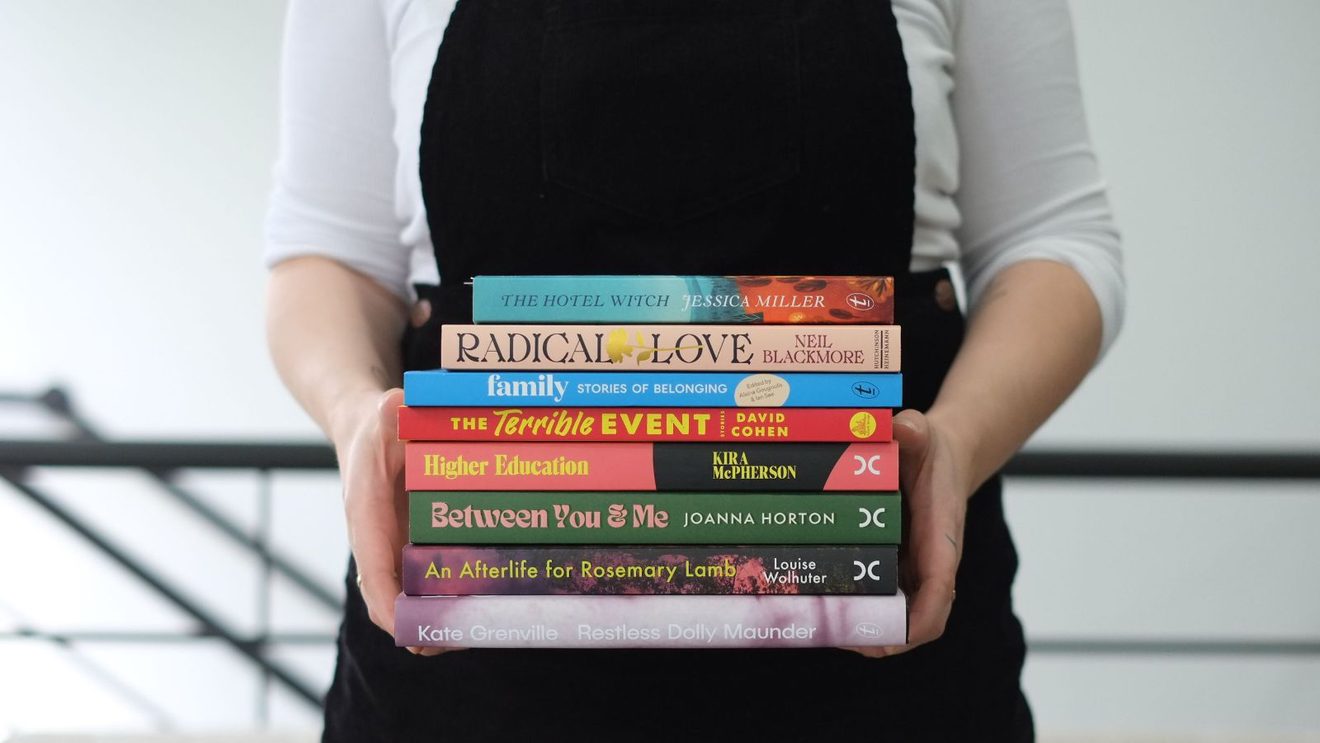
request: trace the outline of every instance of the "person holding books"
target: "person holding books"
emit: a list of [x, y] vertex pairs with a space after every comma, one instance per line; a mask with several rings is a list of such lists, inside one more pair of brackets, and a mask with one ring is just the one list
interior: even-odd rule
[[[1078, 384], [1119, 331], [1124, 291], [1118, 238], [1085, 126], [1066, 0], [892, 0], [459, 0], [291, 0], [286, 32], [281, 155], [268, 223], [269, 342], [280, 376], [337, 447], [352, 554], [336, 676], [327, 698], [326, 741], [479, 740], [1031, 740], [1035, 734], [1019, 681], [1025, 645], [1009, 596], [1017, 559], [1003, 516], [998, 469]], [[910, 645], [869, 650], [625, 651], [403, 650], [390, 637], [406, 517], [394, 425], [402, 369], [435, 367], [441, 324], [470, 320], [470, 277], [490, 274], [889, 275], [895, 277], [897, 319], [904, 333], [905, 411], [894, 418], [907, 508], [906, 585], [910, 592]], [[966, 280], [970, 323], [965, 326], [945, 264], [958, 263]]]

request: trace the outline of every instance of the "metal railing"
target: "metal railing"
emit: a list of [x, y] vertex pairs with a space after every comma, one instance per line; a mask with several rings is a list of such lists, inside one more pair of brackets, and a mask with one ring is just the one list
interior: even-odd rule
[[[268, 631], [270, 582], [277, 574], [322, 606], [339, 610], [335, 592], [272, 550], [268, 538], [272, 472], [290, 470], [332, 471], [337, 465], [331, 448], [320, 443], [105, 441], [74, 411], [65, 393], [54, 390], [37, 396], [0, 395], [0, 401], [38, 405], [72, 426], [75, 433], [69, 440], [0, 440], [0, 479], [198, 624], [192, 633], [112, 632], [51, 633], [24, 625], [0, 638], [38, 638], [73, 651], [79, 642], [188, 642], [209, 638], [220, 640], [260, 671], [266, 684], [280, 684], [310, 705], [320, 706], [321, 694], [276, 661], [267, 652], [276, 644], [329, 644], [335, 640], [331, 634], [281, 634]], [[120, 548], [107, 534], [78, 517], [27, 477], [31, 469], [43, 467], [67, 468], [96, 467], [124, 468], [147, 473], [164, 496], [181, 505], [236, 546], [258, 558], [263, 568], [258, 600], [260, 619], [257, 633], [242, 634], [174, 586], [151, 566]], [[1018, 454], [1004, 470], [1008, 477], [1035, 478], [1171, 480], [1320, 480], [1320, 453], [1162, 452], [1037, 450]], [[1033, 653], [1175, 655], [1320, 655], [1320, 640], [1276, 641], [1177, 639], [1082, 639], [1033, 639], [1028, 646]], [[258, 472], [259, 519], [253, 536], [177, 482], [177, 473], [184, 470], [245, 470]]]

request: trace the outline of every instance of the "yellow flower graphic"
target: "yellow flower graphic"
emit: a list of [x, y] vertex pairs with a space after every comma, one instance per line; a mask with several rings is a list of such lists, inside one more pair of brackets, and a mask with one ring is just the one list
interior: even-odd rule
[[612, 363], [622, 363], [624, 357], [632, 357], [636, 351], [635, 359], [639, 364], [649, 360], [658, 351], [700, 350], [701, 346], [676, 347], [670, 348], [647, 347], [641, 331], [635, 333], [635, 342], [629, 342], [627, 328], [617, 328], [607, 334], [605, 349], [607, 355]]

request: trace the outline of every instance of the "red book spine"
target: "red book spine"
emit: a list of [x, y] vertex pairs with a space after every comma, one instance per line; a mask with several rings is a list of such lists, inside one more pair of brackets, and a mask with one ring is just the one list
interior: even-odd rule
[[409, 442], [405, 449], [405, 488], [409, 490], [574, 491], [893, 491], [898, 489], [898, 449], [895, 443], [710, 444], [702, 443], [562, 443]]
[[886, 442], [892, 438], [892, 411], [885, 408], [863, 409], [801, 408], [769, 410], [726, 408], [536, 408], [400, 407], [398, 433], [401, 440], [428, 441], [625, 442]]

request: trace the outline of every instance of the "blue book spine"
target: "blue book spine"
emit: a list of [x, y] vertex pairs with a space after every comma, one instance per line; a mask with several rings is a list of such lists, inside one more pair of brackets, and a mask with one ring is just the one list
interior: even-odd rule
[[754, 374], [732, 373], [529, 372], [462, 372], [435, 370], [406, 372], [404, 376], [405, 404], [410, 406], [537, 407], [562, 406], [625, 407], [901, 407], [902, 374], [895, 373], [848, 374], [844, 373], [814, 373]]

